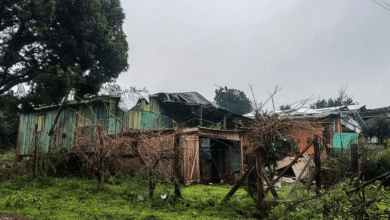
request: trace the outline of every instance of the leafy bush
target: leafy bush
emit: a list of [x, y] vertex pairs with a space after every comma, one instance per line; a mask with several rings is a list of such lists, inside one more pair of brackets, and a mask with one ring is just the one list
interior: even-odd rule
[[[353, 184], [356, 184], [348, 179], [333, 186], [327, 191], [321, 190], [322, 196], [316, 197], [311, 197], [315, 195], [314, 191], [309, 192], [309, 196], [305, 196], [305, 199], [299, 198], [290, 202], [286, 202], [272, 209], [269, 219], [380, 219], [379, 216], [385, 214], [384, 210], [389, 210], [389, 206], [384, 207], [384, 204], [388, 204], [388, 202], [374, 201], [379, 198], [378, 191], [380, 184], [378, 180], [376, 184], [369, 185], [364, 189], [366, 202], [362, 201], [362, 197], [361, 192], [357, 194], [347, 194], [346, 192], [355, 188]], [[381, 191], [383, 192], [383, 187]]]
[[0, 160], [7, 160], [14, 159], [16, 154], [16, 150], [13, 148], [10, 149], [10, 150], [3, 154], [0, 154]]
[[373, 152], [372, 150], [365, 146], [362, 146], [360, 152], [361, 150], [362, 160], [362, 171], [365, 179], [368, 180], [376, 177], [389, 171], [390, 169], [390, 148], [387, 149], [378, 153]]
[[4, 203], [6, 207], [17, 208], [23, 208], [32, 204], [36, 205], [36, 207], [38, 207], [42, 206], [43, 202], [45, 202], [45, 200], [40, 197], [38, 197], [28, 194], [27, 195], [20, 191], [16, 191], [13, 195], [5, 197], [4, 199]]
[[135, 168], [135, 179], [137, 179], [141, 182], [148, 185], [150, 178], [152, 181], [153, 182], [161, 184], [171, 184], [172, 182], [172, 178], [167, 174], [158, 169], [152, 169], [150, 174], [150, 172], [149, 169], [144, 166], [139, 166]]

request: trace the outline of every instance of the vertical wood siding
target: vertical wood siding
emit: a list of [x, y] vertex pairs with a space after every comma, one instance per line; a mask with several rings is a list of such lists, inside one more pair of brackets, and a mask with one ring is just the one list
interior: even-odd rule
[[[189, 181], [193, 180], [197, 182], [201, 181], [200, 180], [199, 159], [199, 137], [194, 135], [182, 135], [180, 141], [180, 149], [183, 153], [183, 162], [184, 162], [182, 170], [184, 179], [183, 180], [184, 184], [185, 184]], [[192, 179], [191, 176], [191, 171], [192, 173]]]
[[[118, 100], [114, 98], [110, 99], [102, 99], [103, 101], [87, 104], [79, 104], [76, 106], [67, 106], [63, 108], [55, 127], [55, 132], [52, 140], [55, 146], [62, 146], [66, 147], [70, 150], [73, 146], [74, 142], [74, 130], [75, 126], [91, 126], [96, 119], [103, 125], [104, 131], [109, 134], [120, 133], [129, 128], [138, 129], [145, 131], [172, 127], [172, 120], [162, 115], [160, 105], [158, 100], [151, 98], [149, 103], [142, 99], [139, 104], [127, 113], [124, 112], [117, 107]], [[39, 145], [48, 151], [50, 144], [50, 138], [48, 135], [57, 113], [58, 108], [42, 110], [37, 112], [21, 115], [18, 138], [18, 155], [30, 155], [35, 148], [35, 125], [37, 122], [41, 130], [36, 133], [39, 137]]]

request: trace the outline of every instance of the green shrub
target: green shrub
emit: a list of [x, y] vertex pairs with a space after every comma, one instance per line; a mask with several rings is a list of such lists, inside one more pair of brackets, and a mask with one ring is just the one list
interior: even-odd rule
[[16, 150], [13, 148], [10, 149], [10, 150], [3, 154], [0, 154], [0, 160], [4, 160], [4, 159], [8, 160], [10, 159], [14, 159], [16, 154]]
[[32, 204], [36, 205], [36, 207], [41, 207], [45, 200], [40, 197], [38, 197], [28, 194], [27, 195], [20, 191], [17, 191], [13, 193], [13, 195], [5, 197], [4, 199], [4, 203], [6, 207], [15, 208], [23, 208]]
[[362, 170], [365, 180], [368, 180], [376, 177], [390, 171], [390, 148], [389, 148], [378, 153], [374, 153], [372, 150], [365, 146], [364, 146], [359, 149], [361, 150], [360, 151], [362, 156]]

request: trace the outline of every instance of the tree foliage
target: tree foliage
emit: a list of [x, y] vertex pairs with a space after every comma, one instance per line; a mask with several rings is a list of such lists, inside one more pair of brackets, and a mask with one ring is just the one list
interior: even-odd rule
[[1, 102], [0, 109], [0, 149], [5, 149], [16, 148], [16, 146], [19, 124], [19, 111], [18, 104], [20, 103], [18, 97], [14, 96], [12, 92], [4, 95], [0, 95], [0, 104]]
[[376, 137], [377, 137], [379, 141], [379, 143], [383, 143], [384, 140], [388, 138], [390, 138], [390, 123], [387, 118], [387, 116], [381, 115], [383, 116], [378, 116], [374, 119], [374, 123], [367, 125], [362, 128], [362, 133], [367, 137], [371, 137], [369, 138]]
[[291, 106], [287, 104], [286, 105], [282, 105], [278, 108], [281, 110], [290, 110], [291, 108]]
[[23, 1], [7, 0], [2, 0], [0, 6], [0, 94], [4, 94], [17, 84], [26, 83], [31, 86], [29, 93], [30, 100], [34, 100], [33, 105], [58, 103], [71, 88], [76, 89], [76, 94], [80, 97], [97, 94], [102, 84], [118, 77], [120, 73], [128, 68], [127, 59], [128, 46], [122, 27], [125, 16], [119, 0], [27, 0]]
[[225, 85], [225, 88], [221, 87], [220, 89], [216, 89], [215, 92], [216, 93], [214, 99], [217, 104], [221, 107], [225, 108], [235, 113], [240, 114], [245, 114], [251, 112], [253, 109], [250, 99], [245, 95], [245, 93], [239, 90], [235, 89], [228, 89]]
[[343, 98], [338, 97], [337, 99], [329, 98], [328, 100], [324, 99], [320, 100], [318, 98], [317, 102], [314, 103], [310, 105], [310, 108], [316, 109], [332, 107], [346, 106], [355, 104], [351, 96], [347, 96]]
[[125, 93], [142, 92], [149, 92], [146, 88], [146, 87], [141, 88], [143, 89], [138, 89], [134, 86], [130, 86], [129, 89], [124, 89], [118, 85], [114, 83], [109, 83], [102, 85], [102, 86], [100, 90], [99, 95], [105, 95], [116, 96], [120, 96]]
[[277, 138], [272, 148], [268, 151], [265, 162], [266, 165], [272, 165], [285, 158], [290, 152], [295, 152], [293, 153], [299, 152], [298, 146], [296, 144], [293, 139], [289, 137], [287, 138], [283, 138], [277, 137]]

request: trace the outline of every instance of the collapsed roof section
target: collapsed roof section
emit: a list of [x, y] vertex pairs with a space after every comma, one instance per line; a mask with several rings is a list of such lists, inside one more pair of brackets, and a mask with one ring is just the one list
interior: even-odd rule
[[[310, 118], [314, 119], [329, 118], [340, 118], [341, 124], [349, 129], [354, 131], [357, 133], [361, 133], [362, 127], [366, 125], [359, 113], [361, 110], [365, 109], [365, 105], [348, 105], [350, 106], [333, 107], [327, 108], [315, 109], [304, 107], [297, 109], [280, 111], [280, 110], [274, 112], [282, 117], [285, 116], [300, 118]], [[255, 115], [254, 113], [249, 113], [243, 116], [254, 119]]]
[[208, 100], [197, 92], [183, 92], [181, 93], [157, 93], [153, 95], [161, 98], [164, 103], [173, 103], [189, 105], [201, 105], [205, 107], [213, 108], [224, 111], [226, 113], [235, 114], [225, 108], [218, 106], [216, 103], [208, 101]]

